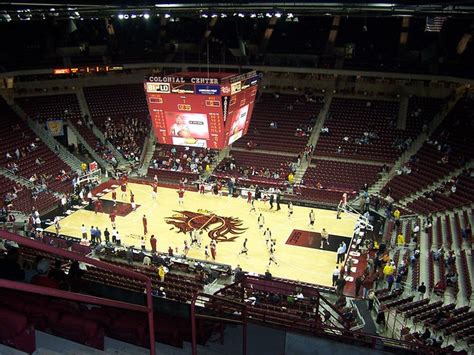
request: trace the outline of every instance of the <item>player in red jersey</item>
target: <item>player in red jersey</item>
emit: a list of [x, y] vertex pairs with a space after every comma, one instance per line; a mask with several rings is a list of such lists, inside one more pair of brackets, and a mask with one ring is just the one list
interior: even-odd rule
[[249, 205], [252, 201], [252, 192], [249, 190], [247, 193], [247, 202]]
[[148, 232], [147, 227], [147, 220], [146, 215], [143, 215], [142, 222], [143, 220], [144, 235], [147, 235]]
[[176, 192], [178, 193], [178, 203], [179, 205], [183, 205], [184, 203], [184, 195], [185, 191], [184, 189], [180, 189]]
[[157, 196], [157, 189], [158, 185], [156, 183], [152, 183], [152, 200], [156, 200]]
[[117, 193], [115, 189], [112, 193], [112, 199], [114, 203], [114, 206], [116, 206], [116, 203]]
[[115, 228], [116, 226], [116, 221], [115, 223], [116, 215], [116, 211], [114, 210], [110, 213], [109, 217], [111, 221], [112, 227]]
[[205, 188], [204, 183], [203, 184], [201, 181], [200, 186], [199, 188], [200, 194], [204, 194], [205, 192]]
[[122, 199], [125, 199], [127, 196], [127, 183], [125, 182], [124, 181], [121, 185], [121, 195]]
[[95, 213], [96, 215], [99, 212], [103, 213], [103, 208], [101, 200], [97, 198], [94, 203]]

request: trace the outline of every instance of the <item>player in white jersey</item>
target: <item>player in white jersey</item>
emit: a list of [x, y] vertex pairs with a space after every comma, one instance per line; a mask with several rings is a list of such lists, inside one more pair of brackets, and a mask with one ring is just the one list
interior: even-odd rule
[[309, 214], [309, 225], [311, 229], [314, 229], [315, 218], [315, 214], [313, 210], [311, 210]]
[[247, 242], [248, 242], [247, 238], [245, 238], [243, 244], [239, 253], [239, 255], [244, 254], [246, 254], [248, 257], [248, 253]]
[[288, 204], [288, 218], [292, 219], [291, 218], [293, 214], [293, 205], [291, 201], [289, 201]]
[[271, 232], [268, 227], [264, 232], [264, 236], [267, 247], [268, 249], [271, 241]]
[[268, 266], [269, 268], [272, 262], [276, 265], [278, 265], [278, 264], [275, 258], [275, 250], [273, 245], [272, 245], [269, 250], [269, 261]]
[[260, 213], [260, 215], [258, 217], [258, 222], [259, 230], [262, 230], [264, 226], [265, 222], [264, 216]]

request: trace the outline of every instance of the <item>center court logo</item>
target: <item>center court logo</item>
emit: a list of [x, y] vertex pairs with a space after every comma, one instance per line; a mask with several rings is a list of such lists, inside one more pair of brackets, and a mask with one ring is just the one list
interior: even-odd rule
[[220, 242], [230, 242], [236, 239], [248, 229], [241, 226], [243, 223], [239, 218], [218, 216], [210, 211], [201, 209], [197, 212], [185, 211], [172, 211], [175, 212], [171, 217], [166, 217], [166, 223], [175, 226], [170, 229], [178, 228], [178, 233], [185, 234], [194, 229], [198, 229], [206, 231], [209, 237], [214, 240]]

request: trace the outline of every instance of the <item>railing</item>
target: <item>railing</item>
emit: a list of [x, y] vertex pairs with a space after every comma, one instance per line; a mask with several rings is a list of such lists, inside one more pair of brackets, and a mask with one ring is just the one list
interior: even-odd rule
[[[260, 322], [254, 318], [251, 307], [243, 302], [235, 300], [230, 300], [220, 296], [213, 296], [200, 293], [195, 295], [191, 303], [192, 349], [192, 355], [197, 355], [197, 342], [196, 319], [203, 319], [220, 323], [225, 323], [242, 325], [242, 354], [247, 354], [247, 324]], [[433, 354], [449, 353], [441, 349], [426, 346], [420, 342], [388, 338], [384, 337], [332, 326], [325, 324], [319, 324], [318, 326], [311, 328], [310, 333], [306, 332], [307, 335], [329, 339], [333, 340], [340, 343], [353, 344], [364, 347], [381, 350], [385, 346], [397, 349], [407, 354], [413, 353]], [[265, 322], [270, 326], [272, 325], [270, 314]], [[295, 331], [295, 327], [287, 327], [287, 331]], [[261, 312], [264, 318], [266, 310], [262, 309]], [[214, 311], [216, 315], [212, 315], [212, 311]], [[198, 313], [202, 310], [202, 314]]]
[[145, 313], [147, 313], [149, 330], [150, 344], [150, 355], [155, 355], [155, 336], [152, 294], [152, 287], [150, 278], [142, 274], [109, 264], [95, 259], [89, 258], [80, 254], [53, 247], [6, 231], [0, 231], [0, 238], [13, 241], [20, 245], [56, 255], [66, 258], [79, 261], [129, 277], [143, 281], [146, 288], [146, 305], [142, 306], [98, 297], [81, 294], [28, 284], [0, 279], [0, 287], [45, 295], [67, 299], [75, 301], [102, 305], [120, 308]]

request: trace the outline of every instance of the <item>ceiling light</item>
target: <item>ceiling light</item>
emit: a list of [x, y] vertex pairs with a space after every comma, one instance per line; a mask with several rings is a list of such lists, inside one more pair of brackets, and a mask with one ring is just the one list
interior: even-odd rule
[[238, 17], [242, 18], [246, 16], [242, 13], [238, 13]]
[[118, 18], [121, 20], [123, 20], [124, 19], [124, 15], [122, 14], [118, 14]]
[[167, 13], [163, 16], [168, 19], [169, 18], [172, 16], [168, 13]]
[[203, 13], [199, 16], [202, 18], [208, 18], [208, 15], [205, 13]]
[[279, 18], [283, 15], [282, 14], [278, 12], [273, 15], [278, 18]]
[[288, 13], [287, 16], [287, 18], [291, 18], [290, 19], [294, 17], [295, 16], [291, 13]]
[[223, 13], [221, 14], [221, 18], [226, 18], [227, 16], [227, 14]]
[[271, 18], [272, 16], [272, 14], [270, 13], [266, 13], [266, 15], [264, 16]]
[[146, 12], [143, 16], [144, 19], [149, 19], [150, 17], [151, 16], [147, 13]]
[[125, 18], [123, 19], [127, 19], [130, 17], [128, 16], [130, 15], [126, 14], [122, 16]]
[[216, 18], [218, 15], [214, 13], [210, 16], [213, 18]]
[[250, 18], [255, 18], [258, 16], [254, 13], [252, 13], [251, 15], [250, 13]]
[[135, 19], [137, 16], [138, 15], [132, 14], [131, 17], [133, 19]]

